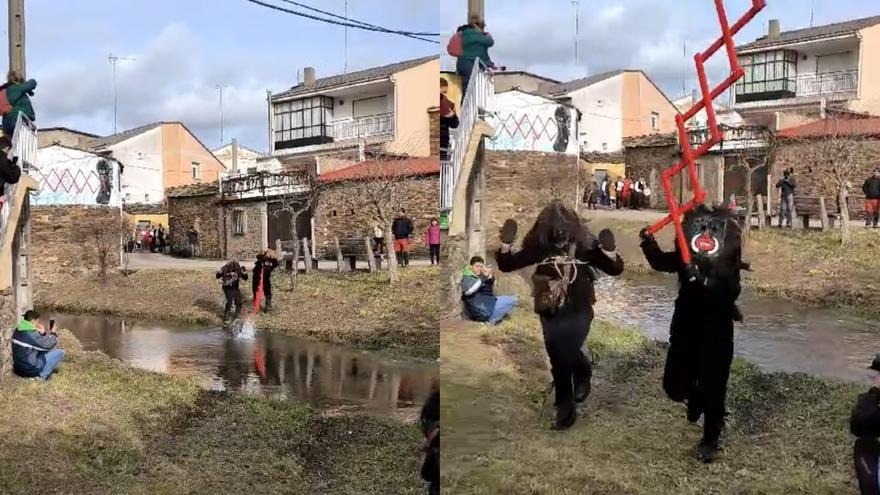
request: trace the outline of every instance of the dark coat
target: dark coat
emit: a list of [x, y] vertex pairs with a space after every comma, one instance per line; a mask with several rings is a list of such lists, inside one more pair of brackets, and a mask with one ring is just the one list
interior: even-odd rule
[[853, 435], [860, 438], [875, 439], [880, 437], [880, 389], [873, 387], [868, 392], [859, 395], [856, 403], [851, 412], [850, 425], [850, 430]]
[[[590, 235], [585, 245], [580, 242], [575, 252], [575, 259], [587, 264], [578, 264], [576, 276], [568, 289], [568, 296], [564, 304], [554, 315], [581, 313], [590, 311], [595, 301], [594, 280], [589, 268], [591, 266], [609, 275], [616, 276], [621, 274], [624, 269], [624, 263], [618, 254], [613, 259], [606, 255], [599, 245], [598, 240]], [[548, 258], [555, 256], [567, 254], [563, 252], [546, 252], [527, 248], [520, 251], [504, 253], [499, 250], [496, 254], [499, 269], [503, 272], [511, 272], [533, 265], [538, 265], [534, 271], [538, 274], [558, 278], [558, 274], [555, 267], [551, 264], [539, 264]]]
[[796, 182], [793, 176], [788, 176], [778, 181], [775, 187], [781, 189], [782, 197], [786, 198], [794, 194], [796, 187]]
[[21, 175], [21, 170], [17, 163], [17, 157], [14, 157], [11, 161], [5, 153], [0, 152], [0, 194], [2, 194], [2, 183], [16, 184], [19, 180]]
[[463, 274], [461, 282], [462, 298], [465, 312], [470, 320], [482, 322], [489, 321], [494, 310], [497, 299], [494, 293], [494, 287], [495, 279], [475, 275], [468, 266]]
[[392, 233], [395, 239], [408, 239], [411, 235], [414, 230], [413, 222], [407, 217], [401, 217], [399, 218], [395, 218], [392, 224]]
[[875, 177], [871, 177], [866, 180], [862, 187], [862, 191], [863, 191], [867, 199], [880, 199], [880, 178]]
[[239, 284], [240, 280], [247, 280], [248, 276], [246, 269], [238, 264], [239, 263], [228, 262], [215, 274], [216, 278], [221, 279], [221, 285], [225, 288], [230, 288], [235, 290], [239, 290]]
[[261, 254], [262, 255], [258, 255], [253, 270], [252, 287], [255, 292], [257, 290], [260, 278], [260, 272], [263, 271], [263, 279], [262, 277], [264, 291], [268, 291], [271, 292], [271, 275], [273, 270], [279, 266], [278, 260], [274, 258], [268, 258]]

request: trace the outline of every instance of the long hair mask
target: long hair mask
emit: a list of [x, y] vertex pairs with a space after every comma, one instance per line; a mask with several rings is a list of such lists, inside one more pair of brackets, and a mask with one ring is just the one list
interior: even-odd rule
[[691, 254], [693, 262], [698, 268], [701, 275], [706, 278], [707, 285], [738, 274], [741, 267], [741, 230], [736, 220], [730, 211], [725, 208], [710, 208], [702, 204], [686, 214], [682, 224], [686, 242]]

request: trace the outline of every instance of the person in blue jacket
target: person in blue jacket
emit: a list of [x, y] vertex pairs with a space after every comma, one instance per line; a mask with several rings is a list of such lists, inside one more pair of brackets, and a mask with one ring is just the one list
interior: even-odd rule
[[461, 282], [462, 298], [466, 315], [471, 321], [486, 322], [497, 324], [513, 309], [517, 301], [515, 296], [495, 296], [494, 291], [495, 278], [491, 268], [485, 266], [484, 258], [475, 255], [470, 261], [469, 265], [464, 269]]
[[57, 348], [58, 340], [53, 328], [47, 332], [39, 320], [40, 316], [36, 311], [30, 310], [25, 313], [23, 320], [17, 326], [12, 336], [12, 349], [14, 372], [21, 377], [29, 378], [38, 377], [47, 381], [64, 356], [64, 351]]

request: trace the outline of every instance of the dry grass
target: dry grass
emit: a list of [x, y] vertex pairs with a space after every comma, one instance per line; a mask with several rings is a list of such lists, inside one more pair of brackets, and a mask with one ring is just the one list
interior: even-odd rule
[[[319, 273], [302, 276], [295, 292], [289, 292], [289, 277], [279, 271], [273, 278], [273, 313], [262, 313], [256, 318], [257, 328], [342, 345], [350, 345], [400, 356], [433, 359], [440, 356], [436, 322], [439, 316], [439, 270], [434, 267], [411, 267], [401, 271], [401, 282], [393, 287], [387, 284], [387, 273]], [[223, 295], [212, 271], [196, 270], [152, 270], [137, 272], [128, 277], [117, 275], [104, 287], [92, 279], [83, 279], [69, 283], [42, 287], [35, 296], [38, 306], [53, 310], [80, 313], [98, 313], [199, 324], [220, 325], [223, 308]], [[251, 308], [250, 282], [244, 282], [242, 286], [245, 308]]]
[[[799, 374], [763, 373], [740, 359], [734, 361], [727, 403], [730, 414], [721, 459], [710, 466], [696, 462], [691, 452], [701, 436], [701, 428], [686, 423], [684, 407], [667, 400], [660, 386], [666, 345], [645, 340], [638, 331], [595, 321], [588, 342], [597, 362], [592, 394], [573, 429], [564, 433], [550, 431], [551, 407], [539, 418], [549, 378], [545, 363], [539, 323], [525, 304], [516, 309], [509, 321], [498, 327], [459, 322], [442, 325], [441, 387], [444, 436], [443, 487], [451, 493], [606, 494], [696, 494], [857, 493], [851, 473], [851, 440], [847, 430], [848, 413], [858, 391], [854, 386], [828, 382]], [[523, 282], [506, 276], [502, 281], [505, 291]]]
[[99, 354], [78, 352], [73, 336], [67, 335], [61, 340], [71, 356], [48, 384], [13, 378], [2, 381], [0, 396], [0, 493], [153, 494], [216, 493], [314, 493], [351, 494], [420, 493], [418, 444], [421, 439], [417, 428], [395, 420], [360, 416], [325, 417], [297, 402], [206, 392], [190, 381], [126, 367]]

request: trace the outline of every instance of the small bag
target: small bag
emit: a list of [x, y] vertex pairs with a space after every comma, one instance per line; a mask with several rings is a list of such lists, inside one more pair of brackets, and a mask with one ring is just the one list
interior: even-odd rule
[[451, 56], [456, 57], [460, 57], [463, 53], [462, 39], [461, 38], [460, 32], [456, 32], [449, 40], [447, 46], [447, 53]]
[[11, 103], [8, 99], [6, 90], [4, 87], [0, 92], [0, 115], [5, 115], [11, 111], [13, 107]]
[[[558, 278], [542, 274], [534, 273], [532, 277], [533, 286], [534, 306], [535, 312], [545, 314], [555, 314], [565, 303], [567, 299], [568, 289], [573, 280], [572, 276], [573, 266], [575, 259], [576, 244], [572, 243], [569, 247], [568, 258], [564, 259], [556, 258], [551, 261], [558, 274]], [[558, 268], [561, 260], [565, 265], [562, 269]]]

